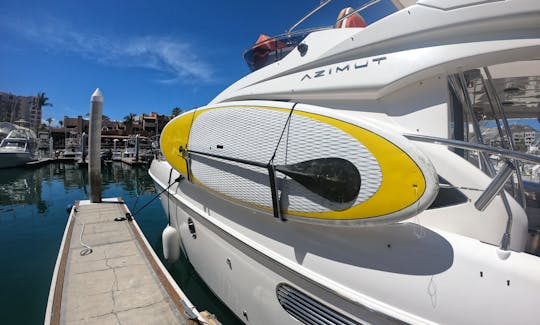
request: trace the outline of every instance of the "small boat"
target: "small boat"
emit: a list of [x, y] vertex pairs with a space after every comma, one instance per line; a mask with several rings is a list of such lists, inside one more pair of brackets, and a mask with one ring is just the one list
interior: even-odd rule
[[23, 127], [18, 127], [10, 131], [6, 138], [3, 139], [0, 144], [0, 168], [17, 167], [25, 164], [31, 161], [37, 160], [36, 152], [37, 146], [35, 133], [31, 130]]
[[[343, 2], [323, 1], [282, 35], [262, 38], [243, 53], [251, 73], [229, 86], [205, 106], [186, 112], [169, 122], [161, 134], [161, 149], [165, 159], [154, 158], [150, 171], [171, 227], [162, 236], [168, 253], [177, 245], [212, 291], [246, 324], [538, 324], [537, 304], [540, 300], [539, 213], [539, 185], [522, 179], [523, 164], [540, 165], [540, 157], [520, 150], [508, 120], [540, 115], [540, 0], [459, 0], [383, 1], [350, 1], [352, 9], [341, 10]], [[313, 15], [318, 24], [330, 10], [323, 27], [295, 31]], [[490, 139], [484, 125], [489, 120], [494, 128]], [[399, 4], [396, 12], [380, 13], [394, 4]]]
[[72, 159], [76, 162], [82, 160], [83, 156], [82, 150], [84, 149], [81, 144], [83, 136], [74, 132], [70, 132], [67, 136], [65, 140], [65, 148], [62, 154], [62, 158]]
[[114, 150], [113, 153], [112, 157], [112, 161], [121, 161], [122, 157], [122, 151], [116, 150]]

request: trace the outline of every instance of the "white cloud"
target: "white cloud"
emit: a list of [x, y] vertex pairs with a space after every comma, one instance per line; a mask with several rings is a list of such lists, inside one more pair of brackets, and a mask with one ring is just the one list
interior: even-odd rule
[[73, 26], [61, 21], [48, 17], [45, 21], [39, 23], [30, 23], [26, 21], [4, 21], [0, 23], [10, 31], [28, 40], [39, 44], [49, 51], [61, 51], [75, 53], [85, 58], [109, 65], [146, 68], [160, 72], [166, 76], [158, 82], [166, 84], [181, 82], [211, 82], [213, 78], [213, 72], [210, 65], [196, 55], [193, 46], [188, 42], [168, 37], [156, 36], [146, 36], [127, 38], [115, 38], [108, 36], [86, 33], [74, 30]]

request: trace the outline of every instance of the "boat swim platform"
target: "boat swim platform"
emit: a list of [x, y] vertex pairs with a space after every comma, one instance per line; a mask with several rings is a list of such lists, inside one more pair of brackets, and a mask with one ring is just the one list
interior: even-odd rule
[[91, 203], [87, 201], [76, 201], [72, 209], [64, 233], [51, 283], [44, 325], [69, 324], [187, 324], [213, 323], [219, 324], [212, 315], [206, 312], [200, 313], [189, 301], [157, 257], [121, 198], [104, 199], [102, 203]]

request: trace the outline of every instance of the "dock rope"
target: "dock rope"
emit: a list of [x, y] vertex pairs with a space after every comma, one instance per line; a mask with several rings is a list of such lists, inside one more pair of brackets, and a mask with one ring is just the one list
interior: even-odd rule
[[145, 189], [141, 188], [138, 188], [141, 186], [137, 186], [136, 189], [136, 198], [135, 202], [133, 206], [133, 209], [135, 209], [135, 207], [136, 207], [140, 197], [145, 193]]
[[181, 183], [179, 182], [185, 178], [181, 175], [178, 176], [171, 184], [169, 180], [169, 185], [161, 191], [145, 204], [135, 212], [131, 214], [133, 215], [130, 216], [134, 217], [141, 211], [154, 201], [155, 199], [159, 198], [160, 195], [166, 191], [169, 190], [170, 187], [176, 183]]
[[85, 256], [91, 254], [93, 251], [93, 249], [88, 245], [83, 242], [82, 239], [85, 227], [85, 225], [83, 222], [82, 226], [82, 230], [80, 236], [80, 244], [86, 248], [82, 250], [81, 249], [80, 254], [81, 256]]

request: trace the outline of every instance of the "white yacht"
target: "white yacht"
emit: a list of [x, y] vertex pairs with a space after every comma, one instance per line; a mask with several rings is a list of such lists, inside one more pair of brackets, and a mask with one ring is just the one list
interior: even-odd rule
[[17, 127], [9, 132], [7, 136], [0, 142], [0, 168], [4, 168], [20, 166], [37, 159], [36, 152], [37, 146], [36, 135], [32, 130], [22, 127]]
[[[304, 24], [327, 9], [333, 12], [327, 27], [296, 31], [297, 24], [278, 37], [263, 37], [243, 54], [253, 72], [225, 89], [208, 106], [187, 112], [170, 122], [162, 133], [161, 145], [165, 159], [154, 159], [149, 172], [159, 190], [165, 190], [160, 199], [173, 227], [180, 233], [178, 244], [209, 288], [246, 324], [375, 324], [398, 323], [425, 324], [531, 324], [540, 322], [536, 308], [540, 299], [540, 257], [524, 251], [530, 238], [529, 227], [539, 215], [526, 216], [527, 204], [533, 198], [520, 178], [521, 163], [540, 164], [540, 157], [516, 151], [507, 119], [539, 114], [540, 83], [540, 1], [534, 0], [423, 0], [410, 4], [373, 0], [343, 6], [343, 2], [323, 1], [298, 22]], [[370, 206], [370, 216], [350, 206], [369, 201], [383, 191], [384, 182], [409, 178], [395, 165], [398, 175], [387, 179], [381, 161], [395, 156], [383, 156], [377, 145], [365, 143], [361, 151], [347, 150], [346, 159], [353, 161], [355, 155], [375, 155], [363, 164], [354, 163], [360, 176], [349, 177], [355, 190], [336, 196], [305, 181], [298, 186], [305, 194], [283, 199], [295, 176], [273, 161], [293, 154], [282, 150], [283, 142], [301, 152], [302, 145], [320, 144], [322, 152], [335, 152], [334, 133], [298, 140], [312, 128], [302, 128], [302, 121], [342, 121], [344, 133], [351, 132], [346, 125], [360, 126], [395, 142], [417, 165], [424, 164], [425, 197], [414, 183], [417, 200], [379, 220], [379, 213], [413, 192], [384, 185], [389, 194]], [[484, 143], [481, 120], [496, 120], [500, 143]], [[295, 199], [321, 210], [321, 215], [289, 211]], [[219, 128], [231, 128], [232, 137], [215, 136], [211, 117], [220, 119]], [[281, 122], [280, 131], [270, 136], [257, 136], [257, 130], [269, 130]], [[270, 141], [267, 150], [243, 144], [251, 141]], [[395, 3], [397, 10], [379, 19], [377, 12]], [[264, 118], [256, 119], [246, 114], [264, 108]], [[244, 112], [250, 128], [238, 128]], [[267, 188], [253, 196], [251, 185]], [[501, 160], [497, 170], [493, 165], [493, 156]], [[301, 153], [310, 160], [311, 149]], [[269, 164], [254, 164], [255, 157]]]

